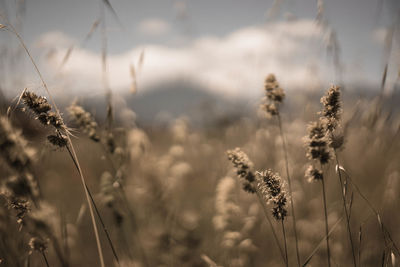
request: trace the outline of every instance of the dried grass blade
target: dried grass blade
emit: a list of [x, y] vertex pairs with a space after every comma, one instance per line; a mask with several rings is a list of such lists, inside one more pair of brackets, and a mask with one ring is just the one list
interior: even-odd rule
[[331, 235], [331, 234], [339, 224], [343, 218], [343, 214], [336, 222], [332, 227], [329, 232], [328, 235], [321, 239], [317, 246], [316, 247], [312, 252], [310, 255], [303, 264], [302, 266], [304, 267], [308, 265], [312, 258], [316, 253], [325, 241], [327, 237]]

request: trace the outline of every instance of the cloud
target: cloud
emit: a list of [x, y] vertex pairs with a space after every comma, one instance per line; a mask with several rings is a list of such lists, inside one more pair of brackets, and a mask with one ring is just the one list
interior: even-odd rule
[[78, 41], [60, 31], [51, 31], [41, 36], [35, 43], [35, 47], [40, 48], [46, 48], [46, 47], [62, 49], [63, 48], [67, 48], [78, 43]]
[[374, 42], [379, 45], [383, 45], [385, 44], [385, 40], [388, 33], [388, 29], [383, 27], [382, 27], [375, 29], [372, 33], [371, 37]]
[[138, 26], [138, 30], [143, 34], [148, 35], [162, 35], [168, 33], [170, 29], [170, 27], [169, 23], [161, 19], [157, 18], [149, 18], [140, 22]]
[[[284, 88], [302, 87], [308, 88], [320, 78], [324, 79], [327, 70], [323, 68], [321, 44], [322, 36], [321, 30], [312, 20], [299, 20], [295, 21], [275, 23], [262, 26], [256, 26], [240, 29], [223, 37], [205, 36], [181, 47], [170, 47], [162, 45], [145, 45], [145, 54], [143, 67], [137, 74], [138, 90], [144, 92], [150, 88], [158, 87], [162, 89], [162, 84], [179, 79], [187, 79], [200, 85], [209, 91], [231, 97], [253, 96], [260, 93], [262, 89], [264, 78], [268, 73], [275, 73]], [[76, 48], [73, 54], [63, 69], [63, 76], [68, 82], [70, 87], [82, 92], [95, 88], [102, 88], [101, 81], [101, 55], [82, 48]], [[109, 56], [109, 80], [113, 90], [128, 92], [131, 81], [129, 69], [130, 64], [137, 62], [143, 48], [134, 48], [124, 53]], [[54, 61], [61, 61], [66, 49], [57, 49], [56, 60], [47, 63], [47, 68], [50, 72], [55, 68]], [[46, 40], [46, 35], [40, 40]], [[55, 45], [53, 40], [50, 45]]]

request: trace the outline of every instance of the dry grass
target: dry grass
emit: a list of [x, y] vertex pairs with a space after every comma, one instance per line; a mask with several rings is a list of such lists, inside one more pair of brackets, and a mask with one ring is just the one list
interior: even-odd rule
[[[17, 37], [38, 74], [49, 100], [25, 88], [17, 101], [1, 101], [0, 131], [0, 266], [266, 266], [396, 266], [399, 256], [400, 231], [397, 226], [399, 222], [400, 148], [400, 112], [394, 101], [399, 95], [362, 98], [349, 91], [343, 92], [336, 86], [316, 92], [284, 92], [274, 75], [267, 76], [265, 83], [265, 99], [260, 100], [262, 112], [255, 110], [251, 115], [225, 119], [228, 123], [214, 124], [212, 128], [192, 127], [188, 118], [178, 118], [168, 126], [138, 127], [136, 122], [131, 122], [132, 127], [123, 127], [114, 118], [112, 96], [107, 77], [107, 38], [103, 19], [103, 80], [106, 93], [106, 119], [95, 116], [75, 101], [63, 113], [56, 105], [51, 92], [18, 32], [8, 23], [0, 26]], [[133, 86], [136, 92], [136, 74], [143, 62], [143, 53], [136, 68], [131, 67]], [[319, 1], [319, 19], [323, 20], [323, 1]], [[104, 0], [106, 7], [113, 10], [109, 2]], [[382, 85], [386, 78], [386, 68]]]
[[[286, 261], [280, 224], [271, 220], [270, 206], [266, 201], [259, 206], [256, 197], [243, 191], [240, 180], [222, 177], [235, 175], [225, 153], [227, 149], [240, 146], [254, 163], [250, 164], [252, 171], [270, 168], [284, 174], [286, 170], [279, 125], [263, 118], [257, 119], [241, 118], [227, 125], [209, 130], [193, 130], [186, 120], [177, 120], [169, 129], [111, 128], [94, 121], [83, 108], [75, 106], [80, 117], [71, 117], [70, 125], [74, 127], [74, 141], [94, 197], [121, 265], [173, 265], [204, 266], [213, 263], [223, 266], [258, 266], [267, 263], [271, 266], [282, 266]], [[399, 150], [399, 116], [386, 107], [374, 121], [376, 108], [366, 99], [361, 101], [356, 110], [346, 111], [352, 102], [343, 103], [342, 124], [345, 142], [340, 151], [340, 165], [330, 160], [323, 169], [323, 178], [326, 183], [327, 214], [331, 252], [331, 262], [344, 265], [353, 264], [352, 249], [349, 240], [351, 234], [356, 257], [356, 266], [374, 266], [398, 257], [397, 241], [400, 234], [395, 226], [398, 216], [392, 211], [397, 209], [399, 167], [397, 162]], [[54, 246], [48, 245], [44, 253], [50, 266], [59, 265], [60, 257], [71, 266], [96, 265], [94, 238], [88, 229], [90, 225], [86, 211], [78, 215], [84, 199], [77, 192], [78, 181], [74, 177], [74, 165], [65, 160], [69, 152], [46, 145], [46, 135], [41, 134], [29, 137], [25, 151], [37, 151], [30, 168], [33, 177], [38, 177], [41, 192], [40, 198], [48, 204], [36, 207], [32, 196], [19, 196], [19, 200], [7, 208], [2, 205], [2, 259], [9, 266], [44, 264], [44, 259], [36, 256], [36, 250], [30, 253], [29, 240], [33, 237], [58, 243], [59, 257]], [[316, 185], [308, 182], [304, 174], [308, 166], [303, 140], [307, 122], [297, 117], [292, 123], [285, 123], [288, 160], [292, 175], [292, 200], [296, 205], [299, 251], [301, 262], [317, 265], [326, 264], [324, 214], [318, 211], [323, 208]], [[29, 213], [43, 214], [43, 208], [55, 215], [43, 217], [52, 230], [38, 235], [26, 228]], [[288, 219], [284, 221], [289, 266], [295, 265], [297, 261], [293, 227], [290, 222], [292, 210], [288, 210]], [[2, 166], [12, 165], [3, 169], [3, 202], [8, 192], [14, 165], [10, 155], [2, 154]], [[110, 246], [103, 246], [105, 265], [118, 265]], [[33, 115], [20, 113], [17, 108], [10, 122], [17, 124], [19, 120], [34, 119]], [[319, 104], [317, 100], [304, 117], [318, 117]], [[107, 237], [104, 232], [100, 234], [102, 243], [107, 243]], [[283, 107], [282, 116], [293, 118]], [[336, 178], [339, 173], [343, 181], [343, 188]], [[23, 214], [24, 206], [25, 202], [29, 207]], [[18, 134], [16, 128], [10, 132]]]

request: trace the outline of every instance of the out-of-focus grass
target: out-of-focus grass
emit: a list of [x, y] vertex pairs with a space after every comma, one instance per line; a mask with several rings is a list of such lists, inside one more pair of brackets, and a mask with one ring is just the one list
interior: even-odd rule
[[[208, 266], [202, 259], [203, 254], [222, 266], [281, 266], [282, 262], [270, 231], [255, 198], [242, 192], [239, 181], [226, 158], [225, 150], [240, 147], [249, 155], [257, 170], [271, 168], [283, 174], [285, 165], [283, 160], [278, 127], [275, 121], [256, 116], [256, 109], [253, 115], [237, 118], [221, 125], [217, 124], [203, 128], [195, 127], [186, 119], [177, 119], [169, 127], [123, 128], [114, 127], [113, 131], [119, 152], [108, 155], [99, 143], [93, 142], [78, 130], [74, 131], [73, 141], [90, 189], [94, 195], [123, 265], [128, 266], [141, 266], [143, 262], [138, 242], [140, 242], [151, 266]], [[342, 126], [346, 128], [344, 149], [339, 151], [341, 163], [351, 178], [380, 214], [383, 221], [395, 242], [400, 241], [400, 233], [397, 226], [400, 217], [397, 213], [398, 205], [400, 171], [399, 132], [400, 118], [397, 108], [389, 98], [384, 101], [382, 112], [376, 116], [376, 102], [370, 99], [360, 99], [346, 92], [343, 97], [344, 101]], [[34, 172], [40, 184], [44, 199], [55, 209], [54, 216], [45, 219], [50, 221], [63, 218], [60, 228], [67, 228], [67, 237], [62, 238], [61, 232], [55, 232], [69, 255], [71, 266], [93, 266], [98, 264], [95, 243], [87, 211], [83, 212], [77, 223], [78, 214], [84, 202], [82, 189], [74, 166], [64, 150], [51, 146], [45, 139], [47, 129], [43, 129], [28, 116], [17, 112], [11, 117], [14, 124], [22, 128], [31, 146], [37, 149], [38, 160], [34, 165]], [[317, 119], [319, 107], [318, 97], [294, 98], [298, 94], [287, 92], [288, 101], [282, 112], [288, 145], [288, 152], [296, 209], [301, 260], [305, 260], [324, 236], [324, 223], [319, 185], [307, 182], [304, 176], [307, 164], [303, 139], [308, 121]], [[361, 266], [376, 266], [381, 263], [384, 251], [388, 260], [392, 252], [395, 258], [399, 257], [392, 245], [386, 247], [376, 217], [355, 190], [349, 190], [354, 194], [351, 212], [351, 226], [357, 254], [361, 251]], [[2, 239], [0, 258], [9, 259], [9, 255], [16, 255], [18, 264], [23, 264], [28, 256], [28, 250], [25, 233], [17, 230], [14, 211], [7, 209], [2, 199], [0, 223]], [[342, 216], [343, 208], [334, 164], [330, 163], [326, 172], [329, 223], [331, 227]], [[330, 239], [332, 260], [338, 264], [346, 266], [351, 264], [351, 254], [344, 219], [335, 229]], [[226, 215], [227, 223], [223, 229], [216, 227], [217, 186], [225, 176], [232, 176], [236, 184], [231, 193], [226, 192], [225, 205], [234, 205]], [[291, 225], [287, 222], [290, 266], [295, 264], [295, 248]], [[321, 247], [310, 262], [311, 266], [323, 266], [326, 262], [325, 248]], [[107, 266], [113, 265], [113, 256], [102, 231], [101, 238]], [[105, 171], [110, 172], [114, 182], [112, 188], [107, 188], [101, 178]], [[34, 253], [29, 257], [31, 266], [41, 266], [43, 262], [39, 254]], [[52, 267], [59, 264], [50, 245], [47, 254]], [[127, 203], [119, 195], [119, 184], [123, 186]], [[1, 168], [2, 181], [10, 174], [6, 168]], [[362, 241], [360, 246], [357, 238], [362, 225]], [[100, 126], [99, 132], [104, 136], [104, 127]], [[115, 195], [112, 201], [108, 198], [110, 192]], [[14, 264], [4, 261], [6, 267]]]

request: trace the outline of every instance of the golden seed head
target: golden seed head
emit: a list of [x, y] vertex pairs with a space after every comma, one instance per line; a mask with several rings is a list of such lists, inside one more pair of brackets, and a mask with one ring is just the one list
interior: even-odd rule
[[322, 164], [328, 163], [331, 158], [331, 155], [328, 144], [329, 144], [329, 140], [327, 134], [327, 127], [323, 120], [318, 120], [320, 121], [313, 122], [308, 125], [308, 136], [306, 137], [307, 153], [307, 157], [312, 160], [318, 160]]
[[287, 211], [286, 207], [287, 201], [287, 195], [284, 187], [284, 183], [278, 173], [274, 173], [269, 169], [263, 172], [257, 172], [257, 179], [256, 177], [257, 184], [257, 188], [262, 195], [264, 199], [267, 203], [273, 203], [272, 213], [273, 217], [277, 220], [283, 220], [287, 215]]
[[252, 170], [253, 166], [253, 164], [249, 159], [247, 155], [239, 148], [235, 148], [234, 150], [228, 150], [227, 152], [228, 158], [233, 164], [237, 174], [240, 179], [242, 180], [243, 188], [246, 192], [253, 193], [255, 193], [255, 187], [254, 183], [255, 179], [255, 176]]
[[51, 125], [59, 130], [66, 128], [61, 117], [55, 112], [51, 112], [51, 106], [48, 102], [46, 98], [41, 96], [36, 95], [35, 93], [27, 90], [25, 90], [22, 95], [21, 98], [24, 104], [35, 114], [37, 119], [44, 125]]
[[285, 93], [283, 89], [281, 88], [274, 75], [273, 74], [269, 74], [265, 80], [264, 86], [265, 92], [265, 98], [263, 101], [262, 107], [268, 114], [273, 115], [278, 115], [279, 113], [279, 106], [283, 101], [285, 97]]
[[0, 117], [0, 155], [8, 165], [11, 168], [20, 171], [30, 167], [31, 164], [34, 160], [35, 151], [33, 148], [29, 147], [27, 142], [22, 136], [20, 131], [14, 128], [6, 117]]
[[327, 127], [329, 131], [333, 131], [337, 126], [339, 123], [341, 112], [340, 87], [333, 85], [328, 89], [326, 95], [321, 98], [321, 102], [323, 105], [323, 109], [321, 113], [326, 119], [327, 121]]
[[306, 177], [308, 182], [316, 181], [324, 179], [323, 178], [323, 172], [320, 170], [311, 165], [310, 165], [306, 171], [305, 176]]
[[83, 107], [76, 104], [77, 103], [72, 103], [67, 109], [70, 115], [81, 130], [88, 135], [90, 139], [96, 142], [100, 142], [100, 138], [97, 132], [97, 123], [89, 112], [85, 111]]

